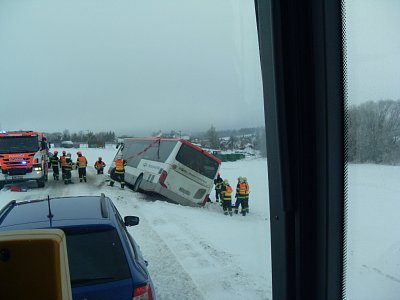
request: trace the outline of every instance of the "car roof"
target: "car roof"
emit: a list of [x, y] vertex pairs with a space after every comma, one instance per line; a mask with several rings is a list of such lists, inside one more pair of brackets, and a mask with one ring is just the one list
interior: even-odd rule
[[88, 225], [113, 225], [113, 221], [109, 218], [115, 214], [109, 213], [111, 200], [103, 195], [101, 196], [88, 196], [66, 197], [32, 200], [16, 202], [12, 201], [3, 208], [0, 214], [0, 230], [38, 228], [79, 226]]

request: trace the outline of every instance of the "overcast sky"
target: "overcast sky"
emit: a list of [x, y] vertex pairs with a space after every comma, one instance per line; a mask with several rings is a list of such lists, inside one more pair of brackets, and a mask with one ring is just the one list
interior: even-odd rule
[[347, 60], [348, 88], [348, 98], [350, 104], [358, 104], [370, 100], [378, 100], [385, 99], [400, 100], [400, 0], [347, 0], [346, 3]]
[[[30, 129], [45, 131], [113, 130], [119, 133], [146, 135], [158, 130], [205, 131], [212, 125], [219, 129], [264, 126], [262, 90], [253, 0], [17, 0], [0, 0], [0, 99], [1, 105], [0, 126], [3, 130]], [[400, 0], [351, 0], [346, 2], [348, 95], [351, 105], [369, 100], [400, 99], [400, 74]]]
[[218, 129], [264, 126], [263, 101], [253, 0], [25, 0], [0, 0], [0, 76], [1, 126], [3, 130], [20, 129], [32, 129], [50, 132], [67, 129], [71, 131], [88, 130], [97, 131], [112, 130], [137, 134], [149, 134], [159, 129], [189, 131], [208, 130], [212, 124]]

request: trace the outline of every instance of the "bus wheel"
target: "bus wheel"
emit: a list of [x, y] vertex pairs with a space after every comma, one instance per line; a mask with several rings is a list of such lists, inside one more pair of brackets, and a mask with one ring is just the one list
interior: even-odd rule
[[38, 180], [37, 181], [38, 187], [41, 188], [45, 187], [45, 178], [44, 177]]
[[143, 178], [143, 174], [140, 174], [135, 183], [133, 189], [136, 192], [138, 192], [140, 188], [140, 184], [141, 184]]

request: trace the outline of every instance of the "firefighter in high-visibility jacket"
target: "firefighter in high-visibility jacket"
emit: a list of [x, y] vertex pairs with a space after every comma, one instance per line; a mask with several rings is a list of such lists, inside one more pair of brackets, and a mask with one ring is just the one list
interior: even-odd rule
[[245, 177], [239, 177], [237, 186], [236, 191], [236, 196], [235, 194], [236, 199], [234, 211], [237, 215], [239, 211], [239, 206], [241, 206], [241, 213], [244, 217], [248, 212], [248, 208], [249, 190], [249, 186], [247, 182], [247, 178]]
[[[125, 184], [124, 177], [125, 171], [125, 167], [127, 163], [127, 161], [123, 159], [123, 157], [121, 153], [120, 152], [117, 156], [117, 158], [115, 161], [115, 169], [114, 171], [116, 180], [120, 182], [122, 190], [124, 188]], [[113, 186], [114, 184], [114, 180], [112, 175], [111, 177], [110, 186]]]
[[246, 213], [249, 213], [249, 199], [250, 187], [249, 185], [246, 177], [243, 177], [243, 180], [247, 187], [246, 192], [246, 197], [243, 202], [243, 206], [242, 206]]
[[94, 166], [97, 171], [97, 174], [103, 174], [104, 170], [104, 168], [106, 165], [102, 159], [102, 157], [99, 157], [97, 161], [95, 162]]
[[65, 178], [65, 174], [66, 160], [67, 156], [66, 155], [66, 151], [64, 151], [66, 150], [62, 151], [62, 155], [60, 157], [59, 163], [61, 168], [62, 178], [63, 181]]
[[58, 151], [54, 151], [52, 156], [50, 158], [50, 163], [53, 170], [53, 176], [54, 180], [59, 180], [59, 163]]
[[78, 169], [79, 178], [80, 182], [87, 182], [86, 173], [87, 161], [86, 157], [82, 155], [81, 151], [76, 152], [78, 156], [77, 160], [76, 165]]
[[73, 183], [71, 178], [72, 178], [71, 172], [72, 172], [73, 161], [72, 160], [70, 152], [69, 154], [68, 152], [65, 159], [64, 170], [64, 182], [65, 184], [69, 184]]
[[221, 193], [223, 185], [223, 180], [220, 175], [220, 173], [218, 173], [216, 179], [214, 179], [215, 191], [216, 202], [220, 201], [219, 200], [220, 197], [222, 201]]
[[227, 179], [226, 178], [223, 182], [222, 193], [221, 191], [222, 199], [222, 206], [224, 214], [224, 215], [228, 215], [228, 214], [232, 216], [232, 194], [233, 190], [229, 183]]

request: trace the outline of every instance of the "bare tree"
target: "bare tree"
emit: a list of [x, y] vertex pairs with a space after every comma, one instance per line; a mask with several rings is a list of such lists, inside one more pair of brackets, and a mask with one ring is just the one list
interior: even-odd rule
[[219, 149], [220, 145], [219, 144], [219, 139], [218, 135], [214, 126], [212, 125], [210, 129], [207, 131], [207, 135], [210, 145], [210, 147], [215, 149]]
[[349, 161], [358, 162], [389, 163], [400, 163], [400, 101], [386, 100], [382, 100], [377, 102], [370, 101], [359, 105], [350, 107], [346, 112], [347, 120], [347, 153]]

